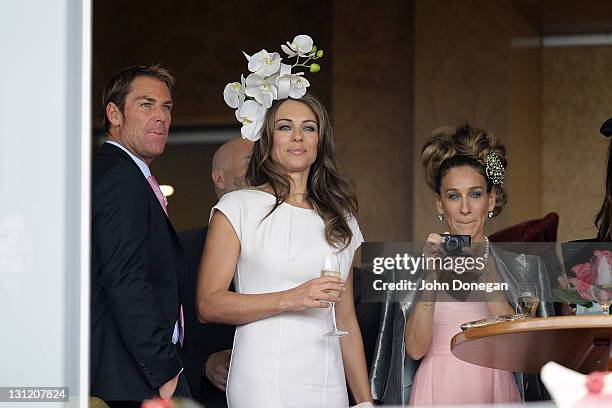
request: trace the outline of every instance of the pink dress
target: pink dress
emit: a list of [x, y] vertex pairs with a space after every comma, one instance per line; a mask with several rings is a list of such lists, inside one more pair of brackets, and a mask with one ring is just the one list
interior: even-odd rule
[[430, 405], [496, 403], [507, 403], [520, 402], [521, 398], [512, 372], [482, 367], [465, 362], [453, 356], [450, 350], [450, 342], [452, 337], [460, 331], [460, 324], [469, 321], [482, 319], [490, 316], [487, 306], [485, 302], [449, 302], [436, 302], [434, 314], [432, 337], [428, 350], [423, 358], [414, 378], [409, 405]]

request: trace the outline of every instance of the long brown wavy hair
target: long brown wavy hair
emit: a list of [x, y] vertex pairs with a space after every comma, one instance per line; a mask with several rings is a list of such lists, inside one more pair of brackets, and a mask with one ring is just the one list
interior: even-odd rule
[[[316, 159], [311, 166], [307, 181], [307, 194], [314, 209], [323, 220], [325, 227], [325, 236], [328, 243], [336, 248], [343, 249], [351, 242], [352, 232], [347, 222], [347, 216], [357, 217], [358, 204], [353, 183], [341, 174], [336, 163], [334, 140], [329, 115], [319, 100], [307, 93], [302, 98], [295, 100], [308, 106], [316, 116], [319, 130], [319, 136]], [[255, 144], [247, 172], [246, 177], [247, 184], [254, 187], [261, 186], [267, 183], [273, 191], [276, 198], [275, 204], [266, 217], [276, 210], [289, 197], [291, 180], [281, 166], [272, 159], [273, 139], [275, 116], [278, 109], [287, 99], [275, 101], [267, 112], [261, 137]]]

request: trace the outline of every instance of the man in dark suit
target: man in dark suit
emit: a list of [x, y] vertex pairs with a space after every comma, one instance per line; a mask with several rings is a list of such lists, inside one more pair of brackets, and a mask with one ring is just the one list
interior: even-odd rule
[[91, 337], [91, 395], [109, 402], [110, 406], [140, 406], [141, 400], [158, 395], [164, 398], [190, 395], [187, 383], [182, 374], [183, 365], [179, 355], [182, 338], [181, 300], [184, 265], [180, 243], [167, 214], [166, 201], [148, 165], [164, 151], [171, 119], [175, 79], [164, 68], [152, 66], [125, 68], [111, 80], [104, 91], [104, 125], [109, 140], [101, 147], [93, 165], [92, 198]]
[[[202, 403], [208, 408], [222, 408], [227, 406], [225, 392], [235, 326], [216, 324], [202, 324], [198, 322], [195, 311], [195, 293], [199, 266], [202, 255], [207, 229], [203, 227], [179, 233], [179, 238], [183, 247], [186, 265], [185, 294], [183, 300], [185, 315], [185, 330], [184, 357], [185, 371], [194, 399]], [[253, 142], [239, 138], [224, 143], [215, 153], [213, 157], [211, 175], [217, 197], [221, 198], [225, 193], [241, 188], [245, 183], [244, 179], [252, 151]]]

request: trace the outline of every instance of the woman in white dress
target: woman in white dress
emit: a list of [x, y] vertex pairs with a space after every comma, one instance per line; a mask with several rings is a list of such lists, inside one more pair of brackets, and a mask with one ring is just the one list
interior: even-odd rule
[[[252, 407], [348, 407], [347, 383], [356, 402], [371, 402], [362, 340], [353, 305], [352, 286], [352, 262], [363, 239], [356, 219], [357, 201], [350, 184], [339, 172], [335, 164], [334, 143], [328, 116], [324, 108], [314, 97], [307, 94], [303, 98], [275, 101], [267, 112], [261, 138], [255, 144], [247, 176], [249, 188], [226, 194], [212, 210], [197, 290], [198, 314], [202, 321], [237, 325], [227, 387], [229, 408]], [[320, 277], [323, 254], [338, 252], [342, 278]], [[336, 302], [337, 326], [350, 334], [340, 338], [324, 336], [332, 327], [332, 317], [328, 302]], [[227, 290], [233, 278], [236, 293]], [[338, 291], [339, 297], [329, 290]]]

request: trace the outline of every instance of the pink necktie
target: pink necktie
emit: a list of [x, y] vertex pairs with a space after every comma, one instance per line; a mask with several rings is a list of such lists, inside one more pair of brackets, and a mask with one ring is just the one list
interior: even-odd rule
[[166, 198], [161, 191], [160, 187], [157, 181], [153, 175], [150, 175], [147, 179], [156, 196], [166, 215], [168, 215], [167, 206], [167, 200]]
[[[147, 179], [165, 213], [168, 215], [167, 206], [167, 198], [163, 194], [156, 179], [152, 174]], [[179, 320], [178, 318], [179, 326], [179, 341], [182, 347], [184, 336], [184, 316], [182, 304], [180, 304], [179, 315]]]

